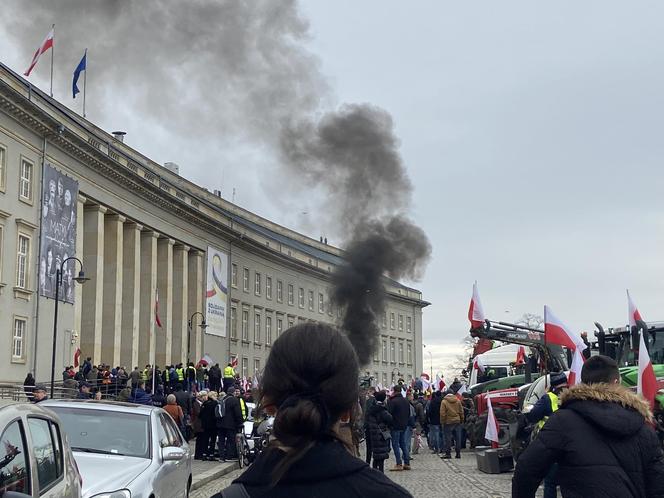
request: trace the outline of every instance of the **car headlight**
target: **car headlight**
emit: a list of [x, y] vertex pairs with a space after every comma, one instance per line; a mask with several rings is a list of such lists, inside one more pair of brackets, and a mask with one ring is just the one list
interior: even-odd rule
[[92, 498], [131, 498], [131, 494], [129, 490], [124, 489], [111, 492], [98, 494], [93, 496]]

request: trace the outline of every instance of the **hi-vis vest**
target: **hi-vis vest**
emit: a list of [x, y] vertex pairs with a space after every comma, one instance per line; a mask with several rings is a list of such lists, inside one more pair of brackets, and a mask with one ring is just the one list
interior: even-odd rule
[[182, 368], [177, 368], [176, 371], [178, 381], [183, 381], [184, 379], [184, 369]]
[[[547, 394], [550, 399], [551, 406], [552, 410], [552, 413], [558, 410], [559, 406], [559, 399], [557, 395], [552, 392], [548, 392]], [[538, 422], [538, 428], [541, 430], [545, 423], [548, 419], [549, 417], [547, 416]]]
[[224, 374], [223, 372], [224, 378], [233, 378], [235, 375], [234, 369], [232, 367], [228, 366], [224, 368]]
[[247, 420], [247, 407], [245, 402], [243, 398], [239, 398], [241, 409], [243, 422]]

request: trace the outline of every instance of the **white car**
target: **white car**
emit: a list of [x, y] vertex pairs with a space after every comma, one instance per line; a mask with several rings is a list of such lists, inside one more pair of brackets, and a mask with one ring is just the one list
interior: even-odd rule
[[56, 413], [62, 422], [83, 479], [82, 498], [181, 498], [189, 496], [192, 480], [192, 452], [177, 426], [168, 413], [157, 407], [125, 403], [88, 400], [49, 400], [41, 404]]
[[0, 498], [46, 497], [53, 498], [77, 498], [81, 496], [81, 478], [68, 443], [62, 424], [54, 414], [44, 409], [42, 404], [21, 403], [7, 400], [0, 400]]

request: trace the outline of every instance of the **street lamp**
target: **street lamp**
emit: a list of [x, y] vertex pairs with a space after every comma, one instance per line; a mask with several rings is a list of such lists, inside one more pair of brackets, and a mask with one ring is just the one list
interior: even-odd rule
[[52, 352], [50, 387], [50, 396], [52, 400], [54, 397], [55, 361], [56, 357], [57, 331], [57, 326], [59, 303], [59, 289], [62, 284], [63, 268], [66, 263], [71, 260], [77, 261], [81, 267], [77, 277], [72, 279], [81, 285], [90, 279], [85, 276], [83, 269], [83, 264], [80, 259], [73, 257], [68, 257], [61, 262], [60, 266], [56, 271], [55, 307], [54, 312], [53, 339]]
[[188, 332], [187, 355], [187, 365], [190, 361], [190, 338], [193, 321], [196, 315], [200, 315], [202, 317], [202, 321], [199, 327], [204, 331], [208, 326], [206, 322], [205, 315], [201, 312], [198, 311], [193, 313], [189, 319], [188, 324]]
[[[433, 382], [433, 375], [432, 358], [432, 352], [429, 350], [427, 350], [430, 356], [430, 381]], [[426, 348], [426, 344], [422, 344], [423, 348], [427, 349]]]

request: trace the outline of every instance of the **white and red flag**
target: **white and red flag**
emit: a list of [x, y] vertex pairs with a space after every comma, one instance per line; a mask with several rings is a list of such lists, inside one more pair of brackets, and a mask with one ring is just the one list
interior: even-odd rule
[[231, 360], [231, 366], [234, 370], [237, 366], [238, 364], [238, 359], [237, 357], [233, 357]]
[[430, 378], [429, 374], [423, 373], [422, 372], [420, 379], [422, 386], [423, 391], [427, 391], [430, 389], [431, 385]]
[[485, 317], [478, 290], [476, 281], [473, 285], [473, 292], [472, 297], [470, 303], [468, 314], [468, 318], [471, 323], [471, 328], [477, 328], [482, 327], [485, 321]]
[[161, 328], [162, 324], [159, 315], [159, 302], [158, 289], [156, 289], [155, 296], [155, 321], [157, 326]]
[[436, 374], [435, 390], [442, 391], [445, 387], [446, 385], [442, 377], [441, 378], [439, 374]]
[[579, 347], [572, 352], [573, 357], [569, 375], [568, 376], [568, 385], [571, 386], [581, 383], [581, 373], [582, 369], [585, 359]]
[[492, 405], [491, 397], [487, 395], [487, 404], [488, 408], [487, 423], [485, 433], [485, 438], [492, 443], [492, 447], [498, 447], [499, 437], [499, 425], [495, 416]]
[[484, 373], [486, 365], [481, 355], [479, 355], [475, 357], [473, 364], [473, 368], [477, 370], [481, 373]]
[[[651, 409], [654, 409], [654, 400], [657, 393], [657, 381], [645, 342], [644, 334], [642, 330], [640, 335], [638, 367], [637, 393], [641, 394], [650, 404]], [[628, 307], [628, 317], [630, 327], [637, 327], [637, 321], [643, 321], [638, 309], [632, 300], [628, 290], [627, 289]]]
[[36, 65], [41, 55], [53, 47], [54, 43], [54, 26], [52, 28], [42, 43], [36, 51], [34, 55], [30, 65], [23, 74], [28, 77]]
[[573, 331], [554, 315], [550, 308], [544, 305], [544, 318], [545, 342], [552, 344], [557, 344], [566, 347], [571, 350], [580, 349], [581, 352], [587, 347], [579, 334]]
[[515, 364], [518, 365], [522, 365], [525, 363], [526, 359], [526, 351], [524, 346], [520, 346], [517, 352], [517, 354]]
[[81, 352], [80, 348], [77, 348], [74, 355], [74, 365], [73, 363], [74, 368], [78, 368], [80, 363], [80, 360]]

